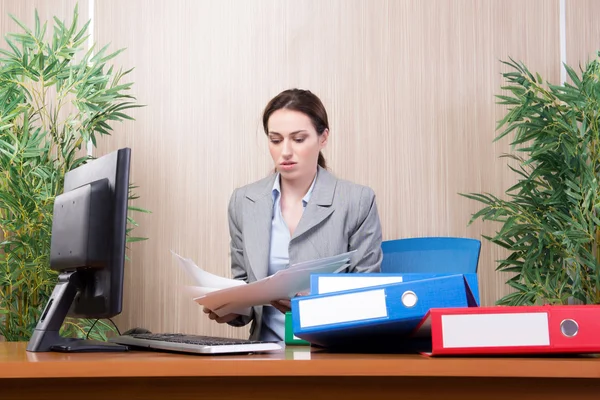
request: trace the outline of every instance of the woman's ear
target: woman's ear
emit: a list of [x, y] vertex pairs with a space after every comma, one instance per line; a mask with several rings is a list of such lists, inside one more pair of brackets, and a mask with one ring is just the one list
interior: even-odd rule
[[328, 129], [325, 129], [321, 135], [319, 137], [320, 148], [322, 149], [325, 147], [326, 147], [328, 141], [329, 131]]

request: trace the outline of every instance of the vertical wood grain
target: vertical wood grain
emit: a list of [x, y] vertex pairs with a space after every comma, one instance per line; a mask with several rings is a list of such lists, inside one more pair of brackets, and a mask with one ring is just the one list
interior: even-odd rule
[[[517, 179], [498, 156], [509, 151], [508, 139], [493, 144], [496, 123], [505, 112], [493, 99], [503, 85], [501, 60], [512, 57], [553, 82], [559, 79], [558, 1], [482, 0], [438, 1], [371, 1], [367, 0], [289, 1], [126, 1], [104, 0], [95, 2], [95, 37], [100, 46], [111, 42], [111, 49], [128, 48], [115, 62], [125, 68], [136, 67], [129, 78], [135, 82], [134, 93], [146, 107], [133, 111], [136, 121], [115, 125], [115, 133], [98, 144], [97, 156], [127, 145], [133, 149], [132, 179], [141, 197], [135, 204], [152, 210], [152, 215], [133, 214], [140, 225], [134, 233], [151, 239], [131, 246], [127, 267], [124, 312], [118, 320], [123, 329], [139, 325], [153, 330], [246, 336], [247, 330], [215, 325], [204, 318], [200, 308], [181, 292], [181, 286], [189, 282], [170, 255], [171, 248], [212, 272], [229, 276], [227, 205], [232, 189], [265, 176], [272, 168], [260, 122], [261, 111], [268, 100], [280, 91], [292, 87], [308, 88], [321, 97], [330, 113], [331, 139], [325, 154], [334, 175], [373, 187], [376, 192], [385, 240], [419, 236], [463, 236], [481, 239], [481, 233], [491, 235], [497, 227], [479, 222], [467, 227], [470, 216], [482, 207], [458, 193], [489, 192], [501, 196]], [[483, 303], [489, 305], [507, 292], [505, 277], [495, 272], [496, 260], [505, 256], [499, 249], [482, 239], [480, 282]]]
[[600, 26], [598, 23], [600, 16], [600, 2], [591, 0], [566, 0], [565, 4], [566, 18], [566, 35], [567, 63], [580, 75], [580, 68], [585, 69], [586, 64], [593, 59], [597, 58], [597, 55], [600, 50]]

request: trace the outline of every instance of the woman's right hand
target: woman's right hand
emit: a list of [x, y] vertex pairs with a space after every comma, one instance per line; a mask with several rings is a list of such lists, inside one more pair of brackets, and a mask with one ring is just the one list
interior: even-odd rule
[[240, 315], [234, 313], [228, 314], [221, 317], [220, 317], [215, 313], [211, 310], [205, 307], [204, 306], [203, 311], [204, 313], [208, 314], [209, 319], [216, 321], [218, 323], [227, 323], [237, 318]]

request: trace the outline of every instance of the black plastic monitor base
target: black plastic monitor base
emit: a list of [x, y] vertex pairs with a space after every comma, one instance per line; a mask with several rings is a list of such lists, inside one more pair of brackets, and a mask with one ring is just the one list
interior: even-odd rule
[[128, 347], [116, 344], [92, 340], [88, 340], [73, 338], [65, 338], [60, 336], [59, 332], [62, 325], [76, 296], [79, 284], [76, 270], [71, 272], [64, 272], [59, 275], [58, 283], [55, 287], [52, 294], [32, 335], [27, 347], [27, 351], [32, 352], [47, 352], [51, 351], [68, 352], [118, 352], [127, 351]]

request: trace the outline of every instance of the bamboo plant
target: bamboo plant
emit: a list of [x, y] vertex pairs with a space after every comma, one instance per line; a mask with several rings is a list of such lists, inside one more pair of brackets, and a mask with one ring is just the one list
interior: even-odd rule
[[[122, 83], [129, 71], [117, 70], [107, 64], [121, 51], [107, 54], [106, 47], [98, 49], [94, 46], [85, 51], [89, 23], [78, 28], [78, 11], [76, 6], [70, 25], [54, 17], [52, 35], [47, 39], [47, 23], [41, 24], [36, 10], [35, 26], [31, 29], [11, 15], [23, 32], [7, 34], [8, 50], [0, 50], [0, 310], [0, 336], [9, 341], [28, 340], [56, 282], [57, 275], [49, 266], [52, 217], [54, 198], [62, 192], [64, 173], [91, 160], [86, 151], [88, 141], [96, 146], [98, 137], [111, 133], [111, 123], [131, 118], [125, 111], [137, 106], [134, 97], [128, 94], [133, 83]], [[67, 319], [62, 330], [62, 335], [104, 339], [113, 328], [105, 321], [97, 321], [93, 331], [89, 330], [94, 321]], [[129, 218], [128, 241], [143, 240], [130, 236], [135, 221]]]
[[560, 85], [544, 82], [539, 74], [532, 74], [523, 63], [505, 62], [511, 69], [503, 75], [509, 85], [502, 88], [507, 93], [497, 96], [500, 104], [508, 106], [508, 114], [496, 125], [499, 133], [495, 140], [511, 135], [513, 153], [504, 156], [512, 159], [515, 166], [509, 166], [518, 176], [518, 182], [506, 191], [505, 200], [490, 193], [464, 195], [485, 205], [472, 217], [470, 223], [477, 219], [499, 222], [501, 228], [492, 236], [483, 237], [508, 250], [508, 258], [498, 261], [497, 270], [513, 273], [507, 284], [515, 290], [497, 302], [503, 305], [566, 304], [575, 300], [587, 304], [600, 304], [600, 185], [600, 60], [596, 58], [587, 63], [578, 73], [573, 68], [564, 65], [571, 81]]

